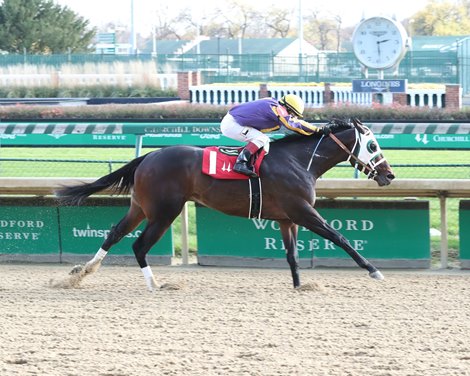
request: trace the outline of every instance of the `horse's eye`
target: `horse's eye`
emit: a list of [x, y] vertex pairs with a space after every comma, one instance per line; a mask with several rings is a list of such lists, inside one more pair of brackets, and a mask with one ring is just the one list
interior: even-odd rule
[[368, 147], [371, 153], [372, 152], [376, 152], [377, 150], [377, 144], [375, 142], [371, 142], [368, 146]]

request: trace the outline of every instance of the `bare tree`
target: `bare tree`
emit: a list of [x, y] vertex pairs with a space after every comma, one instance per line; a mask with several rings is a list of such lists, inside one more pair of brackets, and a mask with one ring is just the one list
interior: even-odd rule
[[180, 24], [179, 26], [184, 32], [187, 39], [193, 39], [196, 35], [213, 36], [218, 36], [222, 34], [224, 28], [223, 24], [216, 21], [219, 17], [218, 10], [214, 10], [213, 12], [206, 12], [202, 13], [195, 18], [192, 9], [185, 9], [179, 13], [178, 18]]
[[271, 37], [278, 37], [285, 38], [288, 36], [290, 29], [292, 17], [292, 14], [289, 14], [285, 9], [277, 8], [271, 8], [268, 13], [265, 22], [268, 29], [272, 31]]
[[[155, 20], [156, 39], [194, 39], [198, 34], [214, 38], [285, 38], [291, 36], [296, 32], [295, 23], [297, 19], [291, 7], [275, 7], [261, 10], [248, 0], [230, 0], [219, 4], [222, 4], [210, 12], [205, 12], [195, 17], [193, 10], [188, 8], [182, 10], [175, 16], [169, 16], [168, 8], [160, 8]], [[342, 18], [338, 15], [326, 17], [316, 10], [311, 10], [304, 14], [304, 39], [315, 45], [318, 49], [340, 51], [342, 41], [345, 37]]]
[[178, 30], [182, 23], [185, 19], [184, 17], [186, 10], [184, 10], [175, 17], [170, 17], [169, 14], [168, 7], [164, 8], [162, 7], [158, 11], [154, 20], [155, 33], [157, 40], [170, 39], [182, 39], [182, 36]]
[[259, 13], [245, 0], [230, 0], [224, 9], [219, 9], [219, 11], [225, 27], [225, 33], [228, 38], [245, 38], [249, 32], [249, 28], [253, 26], [253, 20], [258, 19]]
[[335, 29], [336, 35], [336, 52], [340, 52], [341, 45], [342, 41], [342, 37], [341, 33], [342, 29], [342, 19], [340, 15], [336, 15], [334, 18], [334, 19], [336, 22], [336, 31]]
[[341, 19], [340, 17], [332, 19], [320, 17], [319, 11], [312, 11], [311, 14], [306, 17], [307, 20], [304, 35], [305, 39], [309, 41], [321, 50], [338, 50], [341, 42], [339, 35], [341, 30]]

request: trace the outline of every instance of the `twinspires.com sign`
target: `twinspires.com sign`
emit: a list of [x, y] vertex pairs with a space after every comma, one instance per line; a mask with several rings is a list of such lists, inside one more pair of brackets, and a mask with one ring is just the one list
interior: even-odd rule
[[[89, 199], [86, 204], [78, 207], [58, 206], [53, 200], [33, 198], [9, 198], [0, 204], [0, 243], [2, 247], [0, 254], [7, 260], [9, 255], [40, 256], [47, 256], [47, 260], [54, 261], [73, 259], [73, 256], [88, 255], [92, 256], [99, 248], [111, 230], [124, 216], [128, 209], [128, 199]], [[133, 261], [134, 257], [132, 245], [145, 228], [144, 222], [133, 231], [125, 237], [111, 249], [110, 256], [129, 256]], [[172, 229], [170, 228], [156, 245], [151, 250], [149, 255], [161, 258], [163, 263], [171, 262], [173, 252]]]
[[[345, 236], [354, 248], [366, 258], [376, 260], [377, 265], [384, 267], [430, 267], [429, 204], [425, 201], [375, 201], [342, 200], [338, 201], [319, 201], [317, 208], [331, 226]], [[198, 262], [203, 265], [219, 265], [288, 266], [285, 262], [285, 251], [278, 223], [274, 221], [261, 219], [248, 219], [228, 216], [203, 207], [197, 207]], [[329, 241], [301, 227], [297, 245], [302, 266], [344, 266], [355, 265], [346, 252]]]

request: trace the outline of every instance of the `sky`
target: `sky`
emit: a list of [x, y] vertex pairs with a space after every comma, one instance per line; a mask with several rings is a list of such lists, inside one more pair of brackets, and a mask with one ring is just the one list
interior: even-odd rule
[[[151, 31], [152, 20], [160, 7], [167, 7], [169, 14], [177, 14], [179, 10], [186, 8], [192, 9], [196, 17], [207, 10], [212, 10], [217, 4], [222, 8], [224, 0], [178, 0], [174, 1], [154, 0], [53, 0], [58, 4], [69, 7], [77, 13], [89, 20], [93, 26], [99, 26], [111, 22], [118, 24], [130, 24], [131, 4], [134, 4], [135, 25], [136, 31], [143, 34], [147, 34]], [[326, 17], [340, 15], [343, 21], [343, 26], [353, 26], [359, 22], [361, 18], [381, 15], [395, 17], [400, 20], [410, 17], [415, 13], [425, 7], [429, 0], [390, 0], [386, 1], [374, 0], [294, 0], [290, 1], [280, 0], [259, 0], [254, 4], [265, 9], [272, 3], [279, 7], [285, 7], [290, 6], [297, 10], [301, 1], [303, 10], [314, 9], [319, 11]]]

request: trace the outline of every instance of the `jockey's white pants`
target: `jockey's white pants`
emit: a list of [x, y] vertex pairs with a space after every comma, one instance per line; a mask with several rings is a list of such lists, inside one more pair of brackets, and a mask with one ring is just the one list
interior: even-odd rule
[[221, 122], [221, 131], [223, 135], [232, 139], [246, 143], [251, 142], [258, 146], [260, 148], [264, 148], [267, 154], [269, 151], [269, 146], [270, 138], [265, 134], [255, 128], [238, 124], [232, 115], [226, 114]]

